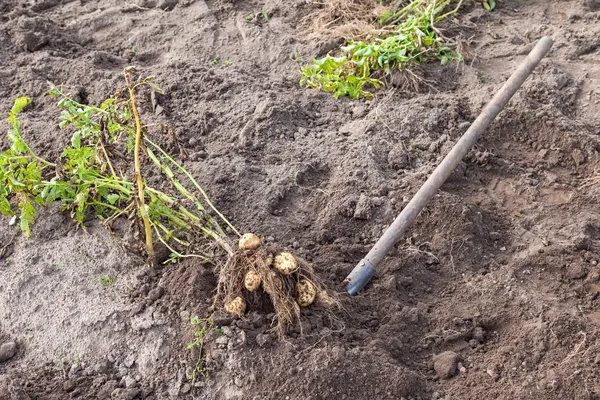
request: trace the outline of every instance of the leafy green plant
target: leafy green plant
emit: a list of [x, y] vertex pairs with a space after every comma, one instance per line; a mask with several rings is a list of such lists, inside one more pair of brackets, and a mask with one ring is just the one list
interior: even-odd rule
[[55, 165], [36, 156], [21, 136], [21, 124], [17, 114], [32, 101], [27, 96], [16, 99], [7, 122], [12, 126], [8, 133], [8, 139], [11, 147], [0, 155], [0, 213], [11, 216], [16, 215], [9, 200], [13, 196], [16, 200], [17, 211], [20, 216], [20, 228], [28, 238], [31, 234], [30, 225], [34, 222], [36, 214], [35, 204], [44, 204], [41, 185], [44, 174]]
[[338, 58], [328, 55], [321, 59], [314, 59], [313, 64], [302, 68], [300, 85], [332, 92], [336, 98], [346, 95], [354, 99], [373, 97], [370, 88], [379, 88], [383, 83], [373, 75], [381, 71], [387, 76], [395, 69], [403, 70], [411, 65], [437, 60], [444, 65], [450, 60], [459, 59], [460, 55], [447, 46], [434, 25], [449, 16], [457, 12], [461, 5], [461, 0], [451, 12], [443, 13], [450, 1], [415, 0], [397, 12], [389, 10], [380, 17], [378, 23], [393, 26], [393, 33], [367, 41], [350, 41], [340, 49], [342, 53]]
[[203, 349], [205, 338], [213, 327], [213, 322], [211, 318], [202, 319], [197, 317], [191, 317], [190, 322], [194, 328], [194, 340], [187, 345], [187, 348], [193, 352], [197, 352], [197, 360], [191, 373], [188, 373], [188, 379], [191, 380], [193, 385], [198, 376], [206, 377], [206, 368]]
[[[179, 144], [171, 129], [163, 125], [143, 126], [137, 113], [135, 91], [144, 86], [161, 93], [152, 82], [152, 77], [132, 80], [133, 70], [125, 70], [127, 87], [98, 106], [80, 104], [53, 85], [49, 95], [57, 97], [60, 110], [59, 127], [72, 130], [71, 145], [63, 151], [59, 159], [54, 164], [37, 156], [22, 137], [18, 114], [31, 100], [25, 97], [16, 100], [8, 120], [11, 127], [8, 133], [10, 148], [0, 154], [0, 212], [12, 216], [19, 215], [20, 229], [29, 237], [36, 214], [36, 208], [58, 200], [65, 211], [69, 211], [76, 222], [85, 229], [85, 219], [95, 215], [110, 229], [110, 223], [120, 216], [135, 217], [143, 226], [144, 235], [133, 235], [145, 238], [149, 262], [153, 264], [153, 245], [155, 237], [172, 252], [172, 260], [184, 257], [199, 257], [208, 261], [213, 257], [215, 243], [228, 253], [232, 252], [225, 231], [218, 222], [224, 223], [232, 233], [239, 235], [237, 231], [213, 205], [203, 189], [187, 170], [149, 137], [149, 129], [154, 127]], [[153, 168], [166, 177], [167, 186], [158, 188], [148, 184], [143, 178], [143, 172]], [[199, 247], [198, 238], [209, 239]], [[148, 155], [142, 164], [142, 154]]]

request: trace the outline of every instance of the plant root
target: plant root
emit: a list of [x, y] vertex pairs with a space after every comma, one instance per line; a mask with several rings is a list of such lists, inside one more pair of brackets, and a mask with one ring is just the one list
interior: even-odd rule
[[[218, 277], [217, 290], [213, 306], [215, 310], [220, 310], [236, 297], [241, 296], [246, 300], [249, 309], [268, 309], [272, 307], [275, 317], [276, 324], [275, 329], [280, 339], [285, 338], [292, 328], [297, 327], [302, 335], [301, 309], [296, 300], [298, 296], [296, 285], [300, 279], [309, 280], [317, 290], [317, 295], [314, 303], [310, 306], [331, 313], [335, 309], [340, 307], [339, 301], [328, 294], [322, 281], [317, 277], [312, 268], [305, 260], [297, 259], [299, 267], [297, 271], [285, 277], [271, 266], [274, 255], [283, 250], [274, 245], [266, 247], [264, 245], [254, 250], [236, 249], [234, 253], [225, 264], [217, 268], [216, 273]], [[256, 291], [250, 292], [244, 286], [244, 278], [249, 271], [253, 271], [260, 277], [261, 285]]]

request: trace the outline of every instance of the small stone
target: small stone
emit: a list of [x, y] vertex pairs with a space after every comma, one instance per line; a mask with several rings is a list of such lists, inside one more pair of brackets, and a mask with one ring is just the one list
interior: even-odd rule
[[504, 246], [499, 249], [501, 251], [505, 251], [508, 249]]
[[8, 342], [3, 344], [0, 347], [0, 362], [3, 362], [8, 360], [12, 358], [16, 355], [17, 349], [16, 343], [14, 342]]
[[262, 348], [267, 346], [271, 343], [271, 339], [270, 335], [261, 333], [257, 335], [256, 340], [257, 344]]
[[498, 369], [496, 365], [491, 365], [486, 369], [486, 373], [495, 381], [496, 381], [499, 379], [500, 375], [498, 371]]
[[191, 385], [188, 383], [185, 383], [181, 389], [180, 393], [182, 394], [186, 394], [190, 392], [191, 390]]
[[189, 140], [188, 143], [190, 147], [194, 147], [198, 142], [198, 139], [197, 138], [192, 136]]
[[598, 353], [595, 358], [594, 363], [598, 365], [600, 365], [600, 353]]
[[457, 365], [457, 367], [460, 373], [463, 374], [467, 372], [467, 370], [465, 366], [461, 363], [459, 362]]
[[436, 355], [433, 359], [434, 365], [434, 369], [438, 376], [442, 379], [448, 379], [452, 377], [456, 374], [458, 361], [460, 360], [460, 356], [456, 353], [452, 351], [447, 351]]
[[298, 127], [297, 130], [298, 134], [302, 135], [302, 136], [306, 135], [307, 131], [307, 129], [303, 127]]
[[70, 392], [74, 390], [76, 386], [75, 382], [71, 380], [66, 380], [63, 384], [63, 390], [66, 392]]
[[72, 365], [71, 366], [68, 374], [69, 376], [73, 376], [75, 375], [82, 370], [82, 368], [81, 363], [77, 363]]

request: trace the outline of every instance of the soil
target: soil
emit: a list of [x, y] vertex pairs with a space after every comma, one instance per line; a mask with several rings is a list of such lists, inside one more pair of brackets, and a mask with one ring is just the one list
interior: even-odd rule
[[[336, 100], [329, 94], [298, 87], [299, 75], [295, 52], [307, 60], [332, 50], [341, 42], [337, 38], [305, 39], [300, 21], [319, 6], [303, 0], [230, 1], [226, 0], [104, 0], [2, 0], [0, 8], [0, 114], [7, 115], [15, 97], [28, 94], [34, 101], [22, 114], [24, 137], [47, 159], [55, 158], [69, 141], [69, 133], [58, 129], [55, 100], [46, 95], [49, 80], [83, 101], [97, 104], [123, 85], [122, 68], [133, 63], [143, 75], [154, 75], [165, 92], [154, 111], [149, 96], [140, 98], [143, 120], [164, 122], [174, 126], [191, 158], [186, 163], [227, 218], [240, 230], [256, 232], [305, 258], [342, 303], [342, 310], [330, 317], [307, 307], [301, 331], [279, 342], [271, 315], [252, 309], [242, 320], [218, 316], [205, 344], [206, 376], [188, 380], [198, 355], [185, 347], [194, 338], [189, 316], [209, 317], [217, 280], [210, 266], [188, 261], [149, 269], [98, 224], [90, 222], [86, 231], [78, 230], [58, 206], [41, 210], [29, 240], [19, 235], [6, 217], [0, 220], [0, 343], [16, 342], [17, 354], [0, 363], [0, 400], [75, 399], [596, 399], [600, 398], [600, 190], [598, 170], [600, 140], [600, 3], [595, 0], [505, 0], [489, 13], [478, 4], [467, 4], [448, 26], [447, 35], [463, 39], [465, 62], [419, 67], [426, 81], [415, 92], [389, 86], [370, 101]], [[342, 281], [365, 254], [542, 35], [552, 35], [555, 46], [378, 269], [372, 283], [356, 298], [345, 295]], [[245, 17], [261, 10], [271, 11], [270, 19], [250, 22]], [[103, 273], [115, 278], [113, 285], [99, 284]]]

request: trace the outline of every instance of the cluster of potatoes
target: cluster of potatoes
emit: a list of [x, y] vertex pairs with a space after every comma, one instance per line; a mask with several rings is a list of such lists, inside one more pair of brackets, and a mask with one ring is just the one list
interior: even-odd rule
[[[291, 275], [299, 270], [299, 266], [295, 257], [290, 252], [280, 252], [274, 256], [270, 254], [265, 262], [267, 266], [272, 267], [282, 275], [286, 277]], [[296, 300], [297, 304], [301, 307], [308, 307], [315, 301], [317, 290], [316, 286], [308, 279], [300, 277], [295, 285], [297, 295]], [[227, 312], [239, 317], [244, 315], [247, 306], [245, 301], [242, 297], [238, 296], [224, 306]], [[244, 278], [244, 286], [248, 291], [253, 292], [259, 289], [262, 283], [260, 275], [256, 271], [252, 270], [247, 272]], [[261, 245], [261, 241], [259, 237], [251, 233], [246, 233], [240, 238], [239, 243], [240, 249], [249, 250], [255, 250]]]

